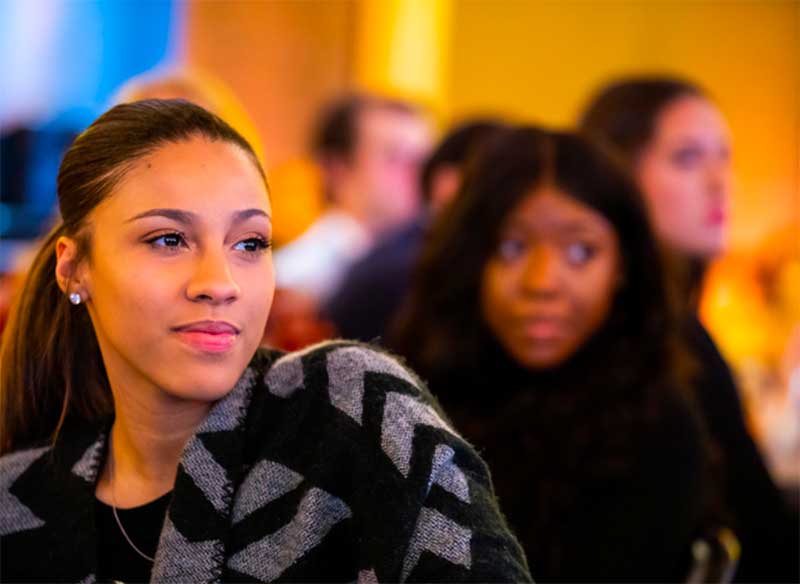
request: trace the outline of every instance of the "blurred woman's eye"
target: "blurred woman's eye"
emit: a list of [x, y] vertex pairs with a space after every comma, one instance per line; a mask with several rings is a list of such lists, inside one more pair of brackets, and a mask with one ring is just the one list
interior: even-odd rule
[[694, 147], [693, 146], [680, 148], [671, 154], [671, 161], [679, 168], [687, 170], [695, 167], [702, 159], [702, 152], [700, 148]]
[[234, 245], [234, 249], [249, 254], [256, 255], [262, 253], [271, 248], [271, 241], [268, 240], [262, 237], [253, 237], [242, 240]]
[[597, 251], [596, 247], [590, 244], [583, 242], [572, 242], [567, 245], [565, 249], [565, 254], [568, 264], [575, 266], [582, 266], [591, 260], [595, 255]]
[[183, 247], [187, 247], [185, 236], [179, 232], [169, 232], [171, 233], [166, 233], [147, 239], [146, 241], [150, 246], [158, 249], [173, 250]]
[[518, 238], [505, 238], [500, 241], [497, 249], [497, 253], [500, 258], [506, 261], [512, 261], [518, 259], [524, 254], [525, 248], [525, 241]]

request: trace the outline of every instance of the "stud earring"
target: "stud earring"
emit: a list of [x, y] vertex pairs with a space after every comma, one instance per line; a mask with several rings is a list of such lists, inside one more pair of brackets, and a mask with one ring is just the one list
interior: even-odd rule
[[72, 304], [74, 305], [78, 305], [82, 302], [82, 298], [80, 294], [76, 292], [69, 294], [69, 299]]

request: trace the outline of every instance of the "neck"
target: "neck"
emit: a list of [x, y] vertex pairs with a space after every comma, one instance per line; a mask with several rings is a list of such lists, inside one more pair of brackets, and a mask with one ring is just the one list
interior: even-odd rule
[[101, 501], [123, 508], [137, 506], [158, 498], [173, 488], [181, 452], [187, 442], [209, 411], [211, 404], [197, 401], [181, 401], [168, 397], [162, 397], [149, 400], [140, 395], [114, 391], [115, 420], [111, 430], [109, 450], [104, 471], [97, 485], [96, 494]]

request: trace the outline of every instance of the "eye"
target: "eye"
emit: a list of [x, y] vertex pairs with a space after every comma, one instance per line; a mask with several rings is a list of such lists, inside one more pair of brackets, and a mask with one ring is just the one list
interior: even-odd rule
[[525, 241], [519, 238], [508, 237], [501, 240], [497, 249], [497, 253], [500, 258], [506, 261], [513, 261], [522, 257], [525, 251]]
[[569, 264], [575, 266], [581, 266], [589, 262], [595, 255], [597, 251], [596, 247], [590, 244], [583, 242], [572, 242], [567, 245], [565, 249], [565, 256]]
[[702, 151], [696, 147], [686, 147], [676, 150], [671, 157], [673, 164], [681, 169], [688, 170], [694, 168], [702, 159]]
[[263, 252], [270, 248], [271, 248], [272, 243], [266, 239], [261, 237], [252, 237], [242, 240], [234, 245], [234, 249], [249, 254], [258, 254]]
[[172, 250], [187, 246], [186, 240], [184, 234], [177, 232], [172, 232], [159, 235], [146, 240], [148, 244], [155, 248]]

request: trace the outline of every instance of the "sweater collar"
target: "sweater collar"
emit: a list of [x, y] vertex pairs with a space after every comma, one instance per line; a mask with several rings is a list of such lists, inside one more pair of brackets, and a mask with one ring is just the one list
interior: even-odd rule
[[[234, 491], [242, 473], [246, 417], [257, 375], [249, 366], [231, 392], [217, 402], [184, 447], [180, 460], [172, 497], [162, 530], [152, 574], [152, 581], [176, 582], [187, 579], [198, 582], [220, 581], [225, 559], [225, 544], [231, 516]], [[43, 500], [36, 508], [48, 508], [55, 511], [52, 518], [44, 518], [50, 529], [50, 545], [71, 548], [64, 551], [76, 555], [87, 574], [95, 573], [97, 564], [94, 501], [96, 484], [106, 456], [111, 420], [98, 429], [75, 423], [67, 424], [53, 449], [49, 472], [57, 475], [46, 477], [35, 490]], [[70, 537], [68, 533], [80, 534], [80, 538]]]

